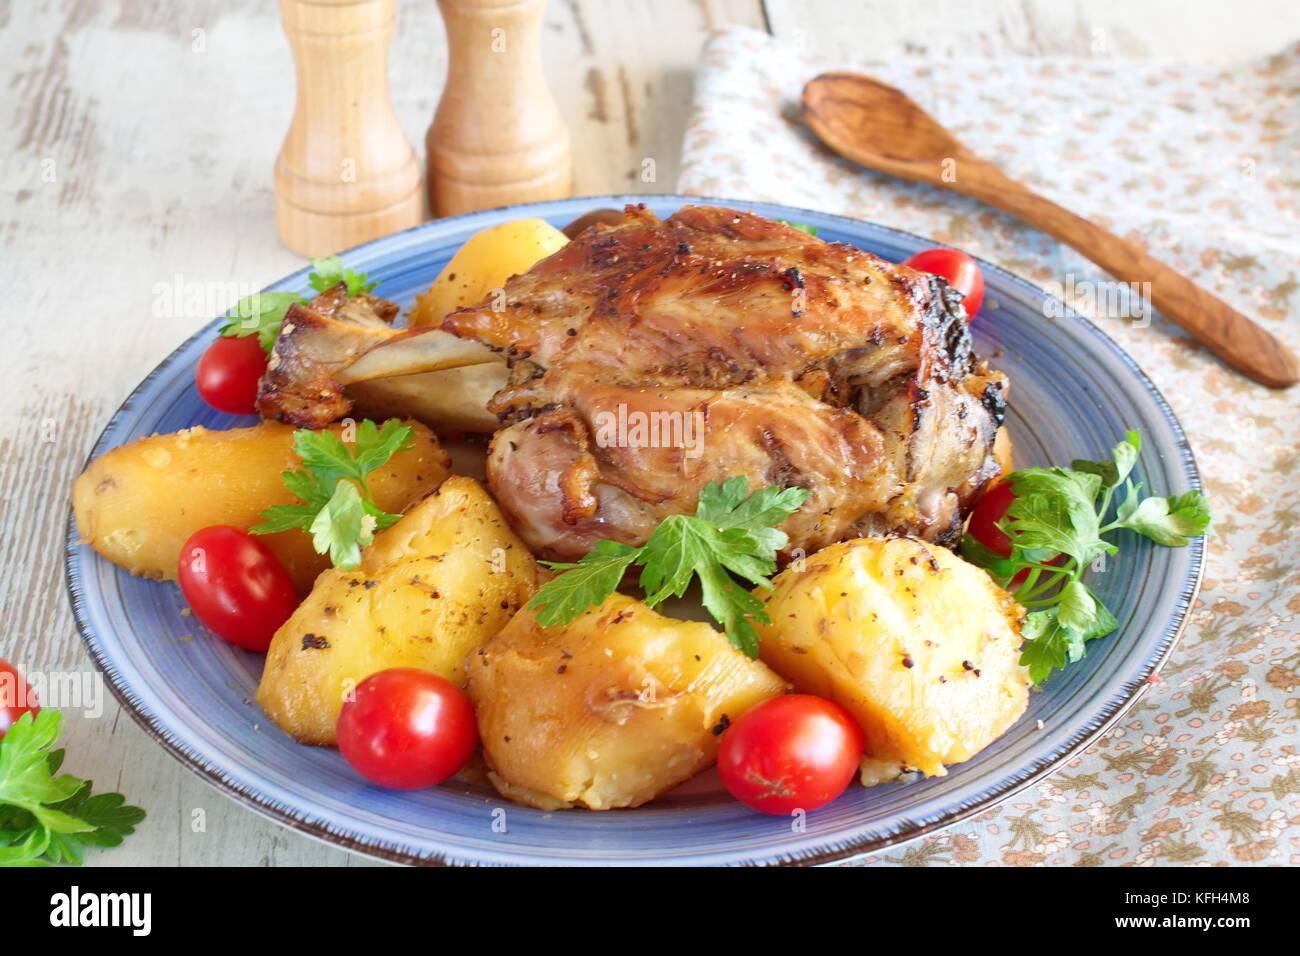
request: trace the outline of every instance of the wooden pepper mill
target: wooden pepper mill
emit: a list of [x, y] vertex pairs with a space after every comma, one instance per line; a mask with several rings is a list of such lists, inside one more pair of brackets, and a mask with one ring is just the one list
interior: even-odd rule
[[447, 216], [516, 203], [568, 197], [571, 190], [570, 136], [544, 78], [540, 53], [540, 27], [546, 0], [438, 0], [448, 36], [448, 71], [444, 92], [426, 136], [429, 199], [435, 215]]
[[282, 19], [296, 64], [297, 94], [294, 116], [274, 169], [277, 231], [285, 245], [304, 256], [323, 256], [420, 223], [423, 215], [419, 162], [397, 119], [388, 92], [387, 51], [395, 20], [395, 0], [281, 0]]

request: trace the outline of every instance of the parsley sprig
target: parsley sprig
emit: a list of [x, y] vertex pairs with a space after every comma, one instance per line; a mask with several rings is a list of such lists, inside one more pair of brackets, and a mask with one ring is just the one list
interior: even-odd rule
[[301, 527], [311, 535], [316, 552], [329, 555], [333, 565], [350, 571], [360, 563], [360, 548], [372, 543], [374, 532], [389, 527], [401, 517], [384, 511], [375, 504], [368, 485], [368, 475], [388, 462], [394, 454], [411, 447], [412, 428], [392, 418], [379, 427], [368, 418], [357, 424], [353, 449], [331, 431], [303, 429], [294, 432], [294, 449], [304, 468], [281, 473], [286, 487], [304, 503], [297, 505], [274, 505], [260, 513], [265, 520], [249, 529], [253, 534], [271, 534]]
[[[1008, 475], [1015, 497], [997, 526], [1013, 541], [1011, 554], [1004, 558], [968, 534], [962, 538], [961, 556], [985, 569], [1029, 611], [1022, 630], [1026, 640], [1020, 661], [1036, 684], [1084, 656], [1087, 642], [1115, 631], [1119, 622], [1082, 579], [1084, 570], [1103, 555], [1118, 554], [1119, 547], [1102, 536], [1126, 529], [1164, 546], [1180, 547], [1207, 531], [1211, 518], [1208, 500], [1196, 490], [1169, 497], [1141, 495], [1142, 486], [1130, 478], [1141, 449], [1140, 433], [1129, 429], [1125, 439], [1114, 447], [1110, 461], [1075, 460], [1070, 468], [1028, 468]], [[1106, 521], [1118, 494], [1122, 492], [1113, 520]], [[1018, 584], [1014, 579], [1024, 571], [1025, 577]]]
[[255, 335], [268, 357], [273, 351], [285, 314], [294, 303], [304, 303], [309, 301], [297, 293], [273, 292], [260, 292], [240, 299], [231, 310], [220, 331], [220, 335], [240, 338]]
[[53, 863], [81, 864], [86, 846], [111, 847], [121, 843], [145, 817], [144, 810], [127, 804], [119, 793], [93, 794], [93, 782], [60, 772], [65, 751], [51, 749], [61, 732], [62, 716], [56, 709], [44, 708], [35, 715], [24, 713], [0, 739], [0, 866], [41, 866]]
[[674, 515], [663, 520], [642, 547], [634, 548], [612, 541], [599, 541], [594, 550], [575, 563], [543, 562], [563, 573], [539, 590], [528, 607], [537, 611], [537, 622], [544, 626], [567, 624], [614, 593], [627, 570], [635, 563], [641, 568], [640, 582], [646, 593], [645, 603], [653, 609], [670, 597], [681, 597], [695, 578], [700, 582], [704, 606], [723, 627], [730, 641], [751, 657], [757, 657], [759, 637], [752, 622], [771, 623], [763, 604], [742, 582], [771, 589], [769, 577], [776, 569], [776, 553], [789, 542], [786, 534], [774, 527], [798, 510], [808, 495], [807, 489], [768, 487], [749, 493], [746, 478], [734, 475], [721, 484], [712, 481], [700, 492], [695, 515]]
[[322, 292], [342, 282], [346, 283], [348, 297], [372, 291], [378, 285], [377, 281], [370, 281], [366, 273], [358, 273], [351, 269], [344, 267], [338, 255], [322, 258], [314, 258], [309, 261], [314, 270], [308, 275], [308, 282], [315, 291]]
[[[260, 292], [241, 298], [230, 311], [219, 333], [224, 336], [241, 337], [257, 335], [260, 344], [268, 356], [272, 353], [286, 313], [294, 303], [306, 303], [310, 300], [295, 292]], [[366, 273], [358, 273], [351, 269], [346, 269], [337, 255], [324, 258], [316, 258], [309, 260], [313, 270], [308, 276], [308, 284], [317, 292], [322, 292], [342, 282], [346, 284], [348, 297], [370, 291], [377, 285], [377, 281], [370, 281]]]

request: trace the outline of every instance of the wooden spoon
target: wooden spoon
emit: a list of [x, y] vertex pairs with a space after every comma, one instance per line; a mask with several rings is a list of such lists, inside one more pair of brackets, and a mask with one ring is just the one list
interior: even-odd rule
[[871, 169], [956, 191], [1003, 210], [1067, 244], [1125, 283], [1150, 283], [1150, 299], [1155, 308], [1239, 372], [1270, 387], [1287, 387], [1300, 380], [1300, 363], [1284, 344], [1240, 313], [1142, 249], [1041, 196], [966, 149], [951, 133], [900, 91], [865, 76], [849, 73], [826, 73], [807, 83], [802, 96], [804, 119], [819, 138], [838, 154]]

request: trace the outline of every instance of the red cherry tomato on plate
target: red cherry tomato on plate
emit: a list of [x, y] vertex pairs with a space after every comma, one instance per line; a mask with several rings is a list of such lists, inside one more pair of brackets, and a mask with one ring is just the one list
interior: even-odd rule
[[939, 276], [947, 280], [950, 286], [962, 293], [964, 307], [969, 319], [973, 319], [980, 309], [984, 295], [985, 283], [979, 267], [972, 258], [956, 250], [944, 248], [934, 248], [917, 253], [905, 260], [903, 264], [912, 268]]
[[479, 740], [472, 704], [459, 688], [437, 674], [412, 668], [392, 668], [373, 674], [361, 682], [343, 706], [337, 726], [337, 745], [348, 763], [366, 780], [392, 789], [411, 790], [437, 786], [460, 770], [473, 754]]
[[0, 658], [0, 739], [3, 739], [7, 731], [25, 713], [32, 713], [34, 717], [40, 710], [39, 704], [28, 683], [16, 669]]
[[[997, 526], [1016, 497], [1012, 488], [1012, 482], [1003, 480], [989, 487], [980, 498], [970, 516], [967, 531], [974, 539], [1003, 557], [1010, 557], [1013, 545], [1010, 537]], [[1012, 578], [1011, 585], [1018, 585], [1028, 577], [1030, 569], [1023, 569]], [[1062, 564], [1067, 558], [1063, 555], [1056, 555], [1048, 564]]]
[[295, 588], [289, 573], [265, 544], [252, 535], [233, 527], [220, 525], [202, 529], [190, 537], [182, 549], [178, 564], [178, 578], [182, 592], [199, 620], [226, 641], [251, 651], [266, 652], [275, 632], [292, 615], [298, 604]]
[[199, 360], [196, 371], [196, 386], [201, 397], [213, 408], [231, 414], [254, 414], [259, 380], [267, 368], [267, 356], [256, 335], [242, 337], [221, 336], [210, 345]]
[[985, 491], [978, 501], [970, 516], [967, 531], [976, 541], [1005, 558], [1010, 556], [1012, 551], [1012, 540], [997, 526], [1015, 498], [1010, 481], [999, 481]]
[[827, 699], [810, 695], [792, 694], [766, 700], [747, 711], [725, 731], [721, 743], [718, 762], [721, 779], [733, 796], [753, 809], [766, 813], [787, 815], [797, 810], [810, 811], [836, 799], [846, 788], [858, 769], [864, 749], [864, 738], [859, 726], [843, 707]]

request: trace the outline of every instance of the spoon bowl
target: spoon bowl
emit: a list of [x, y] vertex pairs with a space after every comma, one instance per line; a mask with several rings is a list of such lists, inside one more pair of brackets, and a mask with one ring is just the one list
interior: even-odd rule
[[850, 144], [855, 154], [872, 158], [869, 163], [855, 155], [846, 157], [880, 171], [937, 185], [948, 185], [941, 181], [943, 160], [979, 161], [951, 133], [901, 91], [871, 78], [847, 73], [828, 73], [818, 77], [805, 87], [802, 100], [803, 118], [824, 143]]

